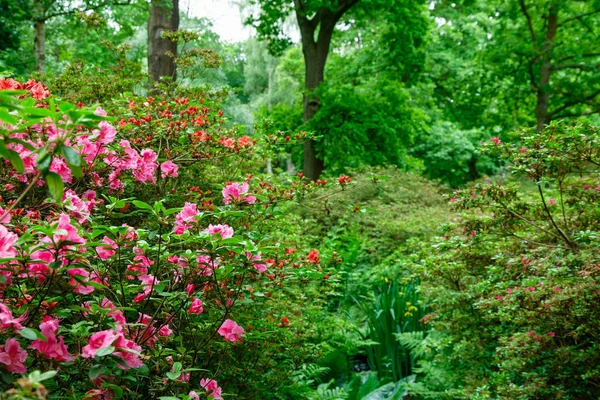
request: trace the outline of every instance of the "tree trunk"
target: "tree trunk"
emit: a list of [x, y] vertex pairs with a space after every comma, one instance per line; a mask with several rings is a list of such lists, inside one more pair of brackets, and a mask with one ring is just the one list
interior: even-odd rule
[[155, 82], [159, 81], [161, 77], [166, 76], [171, 77], [174, 82], [176, 79], [176, 67], [174, 61], [174, 57], [177, 53], [177, 43], [161, 38], [162, 31], [174, 31], [179, 29], [179, 0], [172, 0], [172, 7], [168, 7], [164, 5], [164, 0], [152, 0], [150, 15], [148, 22], [148, 69], [151, 81]]
[[34, 20], [34, 54], [36, 62], [35, 70], [39, 72], [45, 72], [45, 21], [44, 19]]
[[[302, 46], [305, 64], [305, 89], [303, 97], [303, 120], [306, 122], [313, 118], [318, 111], [320, 107], [319, 99], [315, 92], [324, 80], [324, 71], [334, 28], [337, 21], [332, 14], [329, 19], [323, 16], [320, 22], [318, 39], [314, 41], [314, 36], [316, 25], [305, 19], [297, 17], [301, 28]], [[316, 142], [312, 140], [304, 144], [304, 151], [303, 174], [311, 180], [318, 180], [324, 168], [324, 161], [323, 156], [318, 154], [316, 150]]]
[[537, 132], [543, 130], [545, 126], [549, 124], [551, 120], [551, 116], [549, 111], [550, 99], [550, 90], [549, 86], [552, 70], [552, 66], [550, 61], [552, 48], [554, 47], [554, 41], [558, 27], [558, 6], [554, 4], [550, 6], [547, 22], [547, 28], [543, 51], [541, 59], [540, 76], [537, 87], [537, 102], [535, 112], [537, 127]]

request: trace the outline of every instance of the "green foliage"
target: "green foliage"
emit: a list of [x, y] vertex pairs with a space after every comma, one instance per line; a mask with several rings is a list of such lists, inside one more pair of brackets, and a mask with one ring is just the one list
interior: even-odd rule
[[438, 120], [431, 126], [427, 135], [421, 135], [416, 140], [420, 143], [412, 148], [411, 155], [423, 160], [424, 172], [429, 178], [440, 180], [452, 187], [458, 187], [467, 182], [472, 181], [484, 175], [490, 175], [497, 171], [496, 161], [488, 156], [482, 156], [477, 152], [482, 139], [487, 139], [487, 135], [479, 129], [461, 130], [457, 125], [447, 121]]
[[396, 382], [403, 378], [412, 375], [417, 359], [412, 350], [415, 346], [405, 340], [399, 340], [399, 335], [426, 330], [426, 322], [422, 321], [426, 313], [425, 306], [420, 303], [417, 286], [413, 284], [399, 285], [396, 280], [390, 281], [386, 278], [384, 283], [376, 288], [374, 305], [365, 299], [355, 300], [367, 318], [367, 325], [365, 337], [373, 342], [367, 348], [367, 354], [371, 368], [377, 372], [381, 380], [385, 382], [389, 381]]
[[[486, 183], [456, 193], [450, 200], [456, 208], [463, 211], [462, 219], [446, 228], [446, 234], [430, 244], [419, 242], [414, 272], [423, 277], [422, 286], [433, 311], [429, 317], [433, 329], [442, 333], [448, 342], [439, 349], [434, 362], [450, 373], [444, 379], [454, 385], [454, 395], [469, 397], [487, 395], [492, 398], [538, 399], [560, 396], [564, 398], [590, 398], [595, 395], [598, 378], [597, 371], [589, 366], [597, 364], [600, 356], [596, 347], [597, 327], [593, 322], [598, 314], [596, 281], [598, 256], [598, 193], [597, 171], [599, 148], [597, 128], [587, 124], [553, 123], [538, 135], [530, 130], [517, 132], [508, 144], [495, 139], [485, 146], [485, 151], [503, 158], [519, 180], [511, 183]], [[425, 363], [422, 367], [424, 371], [433, 365]], [[430, 370], [440, 378], [443, 374]]]
[[322, 105], [318, 112], [308, 124], [311, 130], [322, 134], [318, 148], [323, 154], [327, 165], [333, 173], [342, 171], [346, 168], [354, 168], [364, 165], [377, 165], [390, 164], [408, 168], [412, 162], [406, 153], [408, 148], [413, 142], [415, 134], [419, 127], [418, 114], [410, 105], [410, 96], [401, 83], [393, 80], [374, 79], [358, 82], [343, 83], [333, 78], [322, 89], [320, 97]]

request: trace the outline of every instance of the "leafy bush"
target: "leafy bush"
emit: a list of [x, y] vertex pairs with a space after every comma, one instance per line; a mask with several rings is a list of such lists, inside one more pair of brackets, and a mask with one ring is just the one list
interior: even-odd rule
[[519, 180], [508, 183], [487, 183], [457, 192], [449, 199], [455, 208], [463, 212], [461, 221], [447, 226], [445, 235], [429, 245], [420, 242], [415, 270], [424, 277], [423, 286], [434, 311], [429, 316], [432, 326], [447, 338], [446, 344], [436, 358], [436, 363], [451, 373], [446, 383], [455, 385], [454, 396], [524, 399], [565, 398], [574, 399], [595, 398], [600, 376], [596, 367], [600, 359], [597, 343], [598, 328], [595, 322], [599, 312], [597, 294], [599, 221], [598, 206], [600, 187], [597, 177], [600, 153], [598, 129], [588, 124], [553, 123], [539, 134], [531, 130], [517, 131], [509, 145], [494, 137], [483, 149], [504, 159]]
[[[223, 392], [252, 396], [269, 386], [273, 399], [293, 384], [290, 371], [319, 354], [316, 345], [299, 346], [299, 337], [310, 339], [323, 295], [328, 293], [317, 251], [288, 247], [276, 229], [280, 227], [279, 205], [323, 186], [298, 181], [284, 188], [248, 174], [259, 161], [258, 141], [226, 127], [217, 103], [206, 104], [197, 91], [173, 88], [165, 97], [130, 98], [126, 103], [112, 103], [119, 127], [114, 127], [103, 108], [83, 108], [55, 100], [43, 84], [33, 81], [22, 84], [10, 79], [0, 81], [0, 153], [2, 157], [0, 225], [1, 333], [0, 363], [5, 371], [3, 389], [16, 385], [7, 395], [31, 395], [31, 391], [74, 398], [220, 398]], [[21, 379], [14, 376], [34, 369], [41, 370]]]

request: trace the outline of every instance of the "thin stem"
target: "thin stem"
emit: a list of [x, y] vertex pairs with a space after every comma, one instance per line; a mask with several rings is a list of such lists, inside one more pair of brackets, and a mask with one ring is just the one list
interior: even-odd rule
[[4, 212], [4, 216], [8, 215], [25, 196], [33, 187], [37, 182], [41, 174], [41, 173], [37, 172], [39, 173], [33, 178], [31, 182], [27, 187], [16, 200], [16, 201], [9, 206]]
[[576, 249], [574, 244], [569, 238], [558, 226], [554, 220], [546, 203], [545, 200], [541, 186], [541, 185], [538, 184], [538, 190], [547, 215], [548, 215], [550, 221], [554, 227], [559, 233], [569, 246], [572, 250]]

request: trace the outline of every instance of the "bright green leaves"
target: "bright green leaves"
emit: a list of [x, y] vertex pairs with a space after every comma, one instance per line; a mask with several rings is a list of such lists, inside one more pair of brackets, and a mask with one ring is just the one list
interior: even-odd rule
[[[90, 128], [97, 127], [98, 122], [109, 119], [105, 117], [96, 115], [91, 108], [79, 108], [72, 104], [64, 103], [56, 104], [52, 98], [47, 98], [47, 108], [41, 107], [33, 98], [18, 98], [28, 92], [3, 90], [0, 94], [0, 157], [7, 159], [16, 171], [21, 174], [25, 172], [25, 166], [20, 154], [8, 146], [12, 143], [23, 146], [29, 151], [37, 154], [36, 166], [41, 177], [46, 180], [51, 197], [56, 200], [60, 200], [64, 192], [64, 183], [60, 175], [50, 171], [53, 158], [63, 156], [74, 177], [79, 178], [83, 176], [81, 156], [75, 149], [64, 144], [67, 140], [74, 136], [76, 126], [84, 126]], [[44, 127], [53, 124], [58, 134], [56, 139], [48, 142], [42, 147], [36, 148], [26, 141], [12, 137], [13, 134], [27, 131], [32, 125], [40, 125]]]
[[10, 162], [17, 172], [22, 173], [24, 172], [24, 164], [18, 153], [15, 151], [7, 148], [4, 141], [0, 141], [0, 156], [10, 161]]
[[24, 328], [18, 331], [18, 333], [23, 337], [29, 340], [35, 340], [40, 339], [47, 342], [47, 338], [38, 330], [33, 328]]
[[82, 177], [81, 162], [81, 158], [80, 154], [76, 152], [73, 148], [64, 145], [61, 147], [61, 151], [66, 160], [68, 165], [72, 172], [75, 177]]

